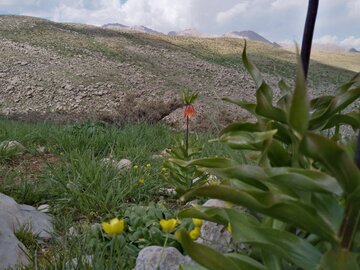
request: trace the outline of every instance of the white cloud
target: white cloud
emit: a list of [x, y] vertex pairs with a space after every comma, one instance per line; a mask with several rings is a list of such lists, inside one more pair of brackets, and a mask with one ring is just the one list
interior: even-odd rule
[[342, 45], [348, 48], [358, 48], [359, 50], [360, 46], [360, 36], [359, 38], [353, 37], [355, 36], [351, 36], [345, 39], [340, 42], [340, 45]]
[[314, 43], [323, 44], [332, 44], [341, 46], [348, 49], [351, 48], [355, 48], [360, 49], [360, 37], [358, 38], [357, 38], [354, 36], [350, 36], [342, 40], [338, 40], [340, 39], [336, 36], [334, 35], [326, 35], [314, 40]]
[[[100, 25], [116, 22], [128, 25], [144, 25], [158, 31], [167, 32], [173, 30], [180, 30], [186, 28], [196, 28], [200, 31], [212, 34], [219, 34], [236, 30], [253, 30], [259, 33], [263, 33], [265, 37], [273, 41], [283, 40], [287, 39], [301, 41], [308, 1], [302, 0], [211, 0], [0, 0], [0, 14], [14, 14], [44, 17], [51, 20], [62, 22], [73, 22]], [[360, 14], [360, 0], [321, 0], [315, 32], [315, 36], [320, 37], [326, 35], [337, 36], [339, 41], [351, 36], [359, 37], [358, 25]]]
[[298, 7], [304, 5], [304, 3], [298, 0], [276, 0], [272, 2], [271, 5], [273, 9], [286, 9]]
[[249, 3], [247, 2], [244, 2], [237, 4], [231, 8], [225, 11], [221, 12], [218, 13], [216, 17], [216, 21], [221, 24], [226, 22], [234, 18], [234, 17], [243, 13], [248, 9]]
[[323, 44], [334, 44], [338, 43], [338, 39], [337, 36], [331, 35], [326, 35], [324, 36], [323, 36], [317, 39], [314, 39], [314, 43]]

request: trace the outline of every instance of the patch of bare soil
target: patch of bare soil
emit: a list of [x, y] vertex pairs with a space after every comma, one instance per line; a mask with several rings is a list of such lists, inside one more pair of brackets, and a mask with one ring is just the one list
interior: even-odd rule
[[[27, 153], [19, 157], [10, 160], [0, 164], [3, 168], [3, 171], [7, 171], [9, 173], [15, 172], [16, 174], [15, 178], [15, 182], [19, 182], [23, 179], [27, 179], [29, 181], [36, 181], [37, 178], [42, 172], [49, 164], [51, 165], [55, 164], [60, 160], [57, 156], [52, 154], [34, 155]], [[4, 175], [0, 175], [0, 184], [4, 181], [5, 177]]]

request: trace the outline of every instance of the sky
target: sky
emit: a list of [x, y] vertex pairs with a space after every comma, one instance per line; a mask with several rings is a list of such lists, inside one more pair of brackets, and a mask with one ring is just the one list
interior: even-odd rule
[[[10, 14], [36, 16], [59, 22], [70, 22], [90, 24], [100, 26], [107, 23], [119, 23], [127, 25], [143, 25], [158, 31], [166, 33], [173, 30], [177, 31], [189, 28], [193, 28], [205, 33], [217, 35], [232, 31], [252, 30], [262, 35], [269, 40], [279, 42], [301, 42], [301, 38], [305, 20], [308, 0], [0, 0], [0, 14]], [[320, 0], [318, 16], [314, 37], [317, 43], [333, 43], [347, 47], [360, 49], [360, 0]]]

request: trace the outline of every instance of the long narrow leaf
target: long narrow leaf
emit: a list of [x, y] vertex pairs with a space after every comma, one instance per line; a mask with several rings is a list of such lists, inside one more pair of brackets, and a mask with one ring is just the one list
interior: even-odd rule
[[246, 269], [241, 267], [240, 267], [235, 263], [220, 253], [209, 247], [204, 245], [193, 242], [185, 229], [182, 229], [176, 232], [176, 237], [181, 243], [185, 251], [189, 254], [191, 258], [201, 265], [211, 270], [225, 270], [232, 269], [237, 270]]
[[257, 88], [259, 88], [263, 82], [264, 81], [260, 72], [254, 64], [248, 59], [246, 51], [247, 49], [247, 44], [246, 40], [243, 41], [245, 42], [242, 56], [242, 60], [245, 67], [252, 77], [256, 84]]
[[304, 73], [300, 58], [298, 55], [297, 75], [296, 75], [295, 88], [292, 99], [289, 115], [289, 124], [296, 132], [301, 138], [307, 130], [309, 122], [309, 99], [308, 99], [306, 86]]
[[304, 139], [301, 146], [302, 151], [307, 155], [321, 162], [326, 168], [336, 179], [342, 187], [347, 194], [350, 194], [359, 189], [360, 189], [360, 172], [356, 165], [352, 159], [345, 150], [333, 141], [320, 135], [313, 133], [309, 132]]
[[231, 202], [248, 208], [254, 211], [262, 213], [291, 224], [293, 224], [310, 232], [317, 234], [326, 239], [332, 242], [337, 242], [339, 241], [335, 232], [330, 224], [319, 215], [315, 208], [308, 204], [284, 195], [274, 192], [270, 192], [246, 191], [238, 190], [233, 187], [220, 185], [218, 186], [206, 186], [195, 189], [188, 192], [182, 198], [186, 200], [194, 196], [206, 196]]

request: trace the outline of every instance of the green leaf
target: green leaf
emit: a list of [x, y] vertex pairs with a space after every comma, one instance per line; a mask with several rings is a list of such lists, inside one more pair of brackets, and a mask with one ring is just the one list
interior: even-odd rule
[[345, 108], [353, 102], [360, 97], [360, 87], [359, 87], [352, 89], [343, 93], [339, 96], [333, 97], [331, 101], [326, 108], [327, 109], [322, 109], [314, 112], [311, 116], [310, 123], [310, 129], [316, 129], [322, 126], [323, 126], [324, 121], [325, 121], [337, 113]]
[[360, 128], [360, 112], [351, 112], [353, 113], [343, 114], [338, 114], [333, 116], [329, 119], [327, 123], [323, 129], [327, 129], [331, 128], [335, 126], [342, 125], [349, 125], [355, 130]]
[[244, 191], [228, 186], [221, 185], [217, 186], [205, 186], [194, 189], [185, 194], [182, 199], [188, 200], [190, 198], [196, 196], [205, 196], [231, 202], [248, 208], [254, 211], [259, 212], [288, 223], [293, 224], [308, 231], [317, 234], [331, 242], [338, 242], [339, 240], [329, 221], [324, 219], [313, 206], [285, 195], [278, 192], [266, 191]]
[[207, 246], [193, 242], [185, 229], [181, 229], [176, 232], [176, 237], [180, 242], [185, 251], [188, 253], [191, 258], [201, 265], [211, 270], [226, 270], [231, 269], [238, 270], [245, 269], [240, 267], [235, 263], [231, 260], [225, 256], [211, 248]]
[[323, 136], [310, 132], [303, 138], [300, 149], [307, 155], [323, 164], [328, 171], [334, 176], [340, 185], [343, 189], [348, 195], [360, 188], [360, 174], [359, 170], [356, 165], [352, 159], [345, 150], [333, 141]]
[[235, 131], [231, 131], [224, 134], [219, 138], [220, 142], [222, 142], [228, 144], [231, 148], [236, 149], [258, 150], [258, 151], [262, 150], [263, 144], [266, 140], [271, 139], [277, 131], [278, 130], [268, 130], [270, 131], [260, 132]]
[[345, 92], [355, 84], [360, 82], [360, 72], [358, 73], [351, 79], [350, 80], [350, 81], [340, 86], [340, 87], [335, 91], [339, 93], [343, 93]]
[[309, 110], [310, 104], [307, 96], [307, 92], [305, 78], [300, 58], [298, 57], [297, 73], [296, 75], [295, 88], [292, 99], [289, 115], [289, 124], [293, 130], [295, 130], [297, 135], [301, 138], [308, 129], [309, 119]]
[[229, 132], [240, 131], [258, 132], [263, 131], [258, 123], [240, 122], [237, 122], [230, 124], [223, 129], [221, 131], [219, 135], [223, 135]]
[[248, 256], [243, 255], [239, 254], [231, 253], [225, 255], [227, 258], [231, 260], [242, 269], [247, 270], [274, 270], [266, 267], [257, 261]]
[[358, 270], [360, 269], [359, 258], [359, 253], [352, 253], [346, 250], [339, 250], [337, 251], [330, 251], [325, 254], [321, 260], [321, 261], [319, 269], [322, 270]]
[[332, 194], [341, 195], [342, 191], [341, 187], [337, 183], [336, 179], [326, 174], [317, 171], [309, 170], [298, 168], [291, 168], [282, 167], [278, 168], [265, 169], [265, 171], [269, 177], [268, 181], [275, 184], [275, 185], [286, 186], [295, 190], [306, 191], [313, 193], [325, 193]]
[[256, 84], [257, 88], [258, 88], [263, 84], [263, 80], [264, 81], [260, 72], [257, 68], [248, 58], [246, 52], [247, 47], [247, 43], [245, 39], [244, 42], [245, 42], [242, 56], [242, 60], [245, 67], [252, 77]]
[[291, 93], [291, 87], [287, 85], [285, 81], [282, 79], [278, 82], [278, 86], [280, 90], [282, 93], [282, 94], [286, 95], [285, 94]]
[[283, 231], [257, 225], [249, 221], [244, 214], [240, 214], [235, 209], [223, 209], [228, 214], [229, 222], [231, 225], [232, 237], [236, 240], [244, 243], [248, 243], [259, 247], [269, 253], [280, 256], [301, 267], [304, 269], [316, 269], [321, 257], [321, 253], [314, 247], [306, 241], [286, 231]]
[[[306, 241], [298, 237], [291, 233], [263, 226], [263, 225], [252, 216], [244, 212], [240, 212], [234, 209], [209, 208], [201, 207], [199, 210], [185, 211], [180, 212], [179, 216], [184, 218], [195, 217], [201, 217], [202, 219], [214, 222], [220, 217], [217, 223], [227, 226], [227, 223], [223, 222], [225, 216], [231, 225], [231, 232], [234, 239], [242, 243], [247, 243], [260, 248], [271, 256], [279, 256], [288, 260], [306, 269], [315, 269], [315, 267], [319, 262], [322, 254], [314, 247]], [[273, 268], [268, 268], [272, 270]]]
[[243, 100], [236, 100], [228, 98], [222, 98], [222, 100], [223, 100], [230, 103], [237, 105], [244, 109], [250, 113], [256, 116], [256, 111], [255, 113], [256, 107], [257, 105], [253, 103], [248, 102]]
[[264, 81], [257, 90], [256, 93], [257, 105], [256, 109], [256, 113], [264, 117], [281, 122], [282, 123], [287, 123], [286, 115], [284, 111], [281, 109], [273, 106], [272, 103], [272, 91], [269, 85], [267, 85]]
[[286, 166], [290, 165], [291, 159], [291, 158], [288, 152], [284, 147], [282, 143], [275, 139], [274, 140], [273, 138], [270, 146], [268, 150], [268, 156], [271, 162], [271, 165], [274, 166]]

